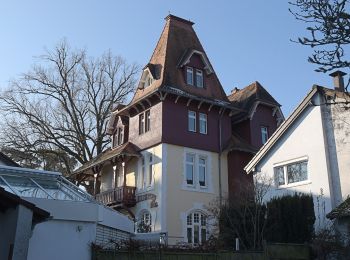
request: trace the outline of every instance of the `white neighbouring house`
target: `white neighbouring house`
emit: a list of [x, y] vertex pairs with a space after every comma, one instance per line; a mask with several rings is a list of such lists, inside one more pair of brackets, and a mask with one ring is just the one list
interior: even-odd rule
[[274, 180], [272, 187], [267, 195], [266, 200], [289, 193], [299, 192], [313, 194], [316, 220], [315, 227], [316, 231], [326, 227], [329, 223], [325, 216], [346, 199], [350, 193], [350, 94], [344, 91], [343, 72], [338, 71], [331, 74], [334, 78], [335, 90], [315, 85], [284, 123], [278, 128], [268, 141], [245, 167], [246, 172], [255, 176], [263, 174]]

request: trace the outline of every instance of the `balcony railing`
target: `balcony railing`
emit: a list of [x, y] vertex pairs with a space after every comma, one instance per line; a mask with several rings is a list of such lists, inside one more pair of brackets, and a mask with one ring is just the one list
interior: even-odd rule
[[124, 206], [131, 207], [135, 205], [136, 203], [135, 193], [136, 187], [128, 186], [121, 186], [123, 187], [118, 187], [114, 189], [108, 190], [99, 194], [96, 195], [95, 198], [97, 201], [109, 206], [117, 205], [119, 204], [123, 204]]

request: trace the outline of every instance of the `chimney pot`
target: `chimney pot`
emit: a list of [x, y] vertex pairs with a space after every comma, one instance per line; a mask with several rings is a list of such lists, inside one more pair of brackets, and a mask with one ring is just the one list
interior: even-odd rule
[[344, 85], [344, 81], [343, 76], [347, 75], [347, 74], [339, 70], [338, 70], [334, 72], [330, 74], [329, 74], [332, 78], [333, 76], [334, 88], [337, 92], [338, 91], [344, 92], [345, 90]]

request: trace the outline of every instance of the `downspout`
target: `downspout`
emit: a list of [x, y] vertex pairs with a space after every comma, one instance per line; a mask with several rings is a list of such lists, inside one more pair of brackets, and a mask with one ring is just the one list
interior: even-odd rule
[[222, 145], [222, 117], [224, 113], [225, 109], [221, 109], [219, 113], [219, 147], [218, 162], [218, 166], [219, 184], [219, 203], [220, 209], [222, 206], [222, 187], [221, 167], [221, 163]]

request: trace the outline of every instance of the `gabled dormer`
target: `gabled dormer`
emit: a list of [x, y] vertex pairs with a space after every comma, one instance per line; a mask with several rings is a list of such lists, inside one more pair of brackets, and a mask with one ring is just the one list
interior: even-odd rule
[[178, 68], [182, 69], [184, 80], [189, 87], [193, 86], [199, 88], [207, 88], [207, 77], [214, 72], [205, 53], [201, 51], [193, 49], [187, 49], [184, 53], [178, 65]]
[[148, 63], [144, 68], [142, 74], [138, 87], [138, 89], [144, 89], [152, 85], [155, 80], [159, 79], [159, 73], [157, 69], [158, 66], [154, 64]]

